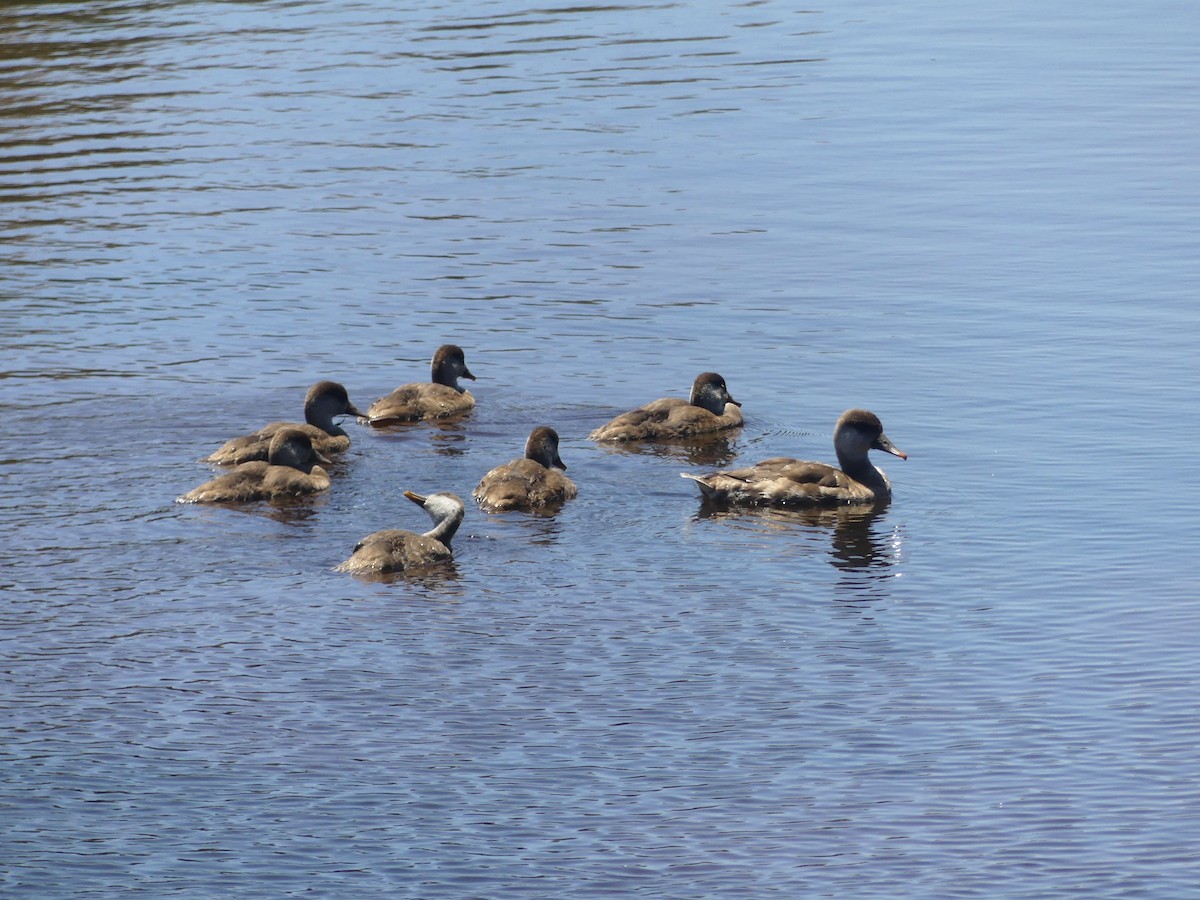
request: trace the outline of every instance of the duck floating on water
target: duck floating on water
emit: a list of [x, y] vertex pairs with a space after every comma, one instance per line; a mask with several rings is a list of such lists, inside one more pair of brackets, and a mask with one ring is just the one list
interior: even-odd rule
[[907, 455], [895, 446], [884, 433], [881, 422], [875, 414], [863, 409], [850, 409], [840, 416], [834, 430], [834, 445], [840, 469], [827, 464], [780, 457], [765, 460], [749, 467], [719, 471], [706, 475], [680, 474], [696, 482], [705, 500], [736, 505], [781, 506], [808, 506], [880, 503], [891, 498], [891, 486], [884, 472], [869, 461], [868, 450], [876, 449], [907, 460]]
[[601, 442], [614, 442], [675, 440], [713, 433], [742, 425], [743, 419], [739, 403], [730, 395], [723, 376], [707, 371], [696, 378], [688, 401], [676, 398], [663, 398], [621, 415], [593, 431], [588, 438]]
[[577, 496], [576, 484], [556, 469], [567, 470], [559, 454], [559, 437], [555, 429], [541, 425], [531, 432], [525, 446], [525, 456], [494, 468], [485, 475], [474, 490], [473, 497], [486, 512], [498, 512], [512, 510], [542, 511], [552, 509]]
[[241, 502], [299, 496], [320, 492], [330, 487], [330, 477], [318, 463], [329, 464], [329, 459], [314, 449], [308, 434], [297, 428], [285, 428], [276, 432], [270, 441], [268, 460], [251, 461], [239, 465], [231, 471], [207, 482], [179, 498], [179, 502]]
[[335, 567], [335, 571], [364, 575], [405, 571], [449, 560], [453, 557], [450, 544], [464, 517], [465, 505], [457, 495], [445, 491], [424, 496], [406, 490], [403, 496], [423, 507], [434, 523], [434, 528], [423, 534], [397, 529], [374, 532], [360, 540], [347, 560]]
[[250, 434], [231, 439], [204, 460], [208, 462], [221, 465], [236, 465], [251, 461], [268, 459], [272, 438], [280, 431], [286, 429], [298, 430], [308, 435], [314, 449], [323, 454], [336, 454], [344, 452], [350, 445], [350, 439], [346, 431], [333, 421], [335, 417], [347, 415], [357, 417], [364, 415], [351, 403], [344, 385], [330, 381], [322, 381], [313, 385], [307, 392], [304, 403], [305, 424], [273, 422]]
[[365, 417], [370, 425], [379, 426], [443, 418], [464, 413], [474, 408], [475, 400], [465, 388], [459, 385], [459, 378], [476, 380], [466, 365], [464, 351], [457, 345], [447, 344], [438, 348], [431, 361], [431, 382], [406, 384], [371, 404]]

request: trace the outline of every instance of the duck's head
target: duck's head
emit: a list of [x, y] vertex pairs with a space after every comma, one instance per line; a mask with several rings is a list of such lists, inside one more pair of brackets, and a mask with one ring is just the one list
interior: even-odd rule
[[840, 415], [834, 430], [834, 443], [839, 457], [864, 458], [871, 449], [883, 451], [906, 460], [908, 455], [896, 447], [884, 433], [882, 423], [876, 415], [864, 409], [851, 409]]
[[724, 414], [726, 404], [731, 403], [739, 407], [742, 405], [730, 395], [723, 377], [716, 373], [707, 372], [699, 375], [694, 382], [690, 398], [691, 404], [706, 409], [714, 414], [719, 416]]
[[461, 523], [465, 514], [465, 503], [456, 495], [449, 492], [440, 492], [428, 495], [421, 495], [407, 489], [403, 495], [411, 501], [423, 507], [434, 523], [434, 528], [427, 535], [435, 538], [448, 546]]
[[547, 426], [539, 426], [532, 431], [525, 445], [525, 457], [537, 462], [546, 468], [556, 467], [565, 471], [567, 467], [559, 455], [559, 436], [555, 430]]
[[458, 378], [465, 378], [474, 381], [475, 377], [469, 370], [465, 361], [465, 354], [461, 347], [451, 344], [446, 344], [438, 348], [433, 357], [431, 364], [431, 380], [435, 383], [452, 387], [460, 392], [464, 390], [458, 383]]
[[281, 429], [272, 438], [269, 446], [268, 460], [271, 465], [288, 466], [308, 473], [315, 464], [330, 464], [330, 460], [314, 448], [308, 435], [297, 429]]
[[313, 385], [306, 395], [304, 408], [306, 423], [328, 431], [334, 417], [348, 415], [358, 417], [365, 416], [351, 403], [344, 385], [330, 381], [322, 381]]

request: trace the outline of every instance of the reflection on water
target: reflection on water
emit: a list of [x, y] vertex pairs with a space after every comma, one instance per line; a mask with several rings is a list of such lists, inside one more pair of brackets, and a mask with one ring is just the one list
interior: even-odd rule
[[185, 507], [195, 510], [200, 515], [220, 515], [223, 510], [263, 518], [285, 525], [304, 526], [318, 524], [322, 507], [329, 501], [328, 491], [291, 497], [276, 497], [253, 501], [185, 503]]
[[864, 512], [860, 515], [850, 515], [838, 519], [833, 525], [832, 562], [836, 567], [846, 569], [880, 568], [896, 566], [901, 560], [901, 548], [898, 533], [881, 527], [884, 504], [877, 508]]
[[367, 435], [362, 440], [398, 441], [408, 437], [415, 437], [423, 441], [427, 439], [434, 452], [449, 457], [461, 456], [468, 452], [470, 412], [453, 417], [367, 426]]
[[[563, 509], [570, 501], [556, 501], [542, 504], [538, 507], [526, 509], [497, 511], [491, 510], [480, 510], [481, 514], [489, 516], [529, 517], [535, 519], [552, 520], [561, 513]], [[547, 533], [543, 533], [543, 538], [534, 538], [535, 541], [546, 539]]]
[[531, 583], [554, 571], [557, 565], [546, 558], [546, 550], [552, 548], [557, 552], [574, 545], [578, 533], [577, 526], [563, 520], [565, 509], [570, 515], [572, 504], [578, 503], [577, 498], [549, 511], [512, 510], [497, 512], [485, 512], [472, 502], [464, 522], [465, 537], [456, 539], [456, 558], [461, 554], [474, 558], [495, 555], [512, 569], [505, 580], [512, 579], [512, 584]]
[[828, 534], [830, 539], [830, 562], [834, 567], [845, 570], [884, 570], [895, 566], [901, 561], [901, 544], [898, 533], [883, 527], [888, 503], [871, 506], [842, 505], [833, 507], [787, 508], [729, 506], [702, 500], [696, 518], [728, 522], [751, 530], [785, 532], [797, 529]]
[[464, 456], [470, 451], [471, 434], [460, 424], [416, 422], [372, 427], [358, 439], [358, 446], [365, 452], [371, 452], [370, 447], [395, 447], [393, 452], [402, 458], [415, 452], [427, 452], [451, 458]]
[[692, 466], [724, 466], [733, 461], [738, 454], [737, 435], [722, 432], [673, 441], [647, 441], [601, 442], [597, 445], [606, 452], [617, 454], [644, 455], [666, 459]]
[[433, 448], [439, 454], [452, 457], [465, 455], [469, 449], [467, 445], [468, 437], [461, 425], [438, 424], [430, 435]]
[[351, 577], [361, 582], [386, 585], [397, 585], [420, 586], [428, 591], [431, 598], [444, 599], [451, 598], [458, 599], [462, 597], [462, 591], [447, 591], [447, 587], [453, 585], [460, 580], [460, 574], [454, 560], [448, 560], [438, 563], [413, 569], [394, 572], [380, 572], [358, 571], [351, 573]]

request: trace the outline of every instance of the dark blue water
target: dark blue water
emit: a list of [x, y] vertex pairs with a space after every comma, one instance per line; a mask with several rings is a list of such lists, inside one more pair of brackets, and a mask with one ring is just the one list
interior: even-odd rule
[[[1197, 481], [1200, 200], [1200, 72], [1193, 5], [871, 4], [808, 10], [785, 4], [554, 6], [292, 2], [250, 3], [8, 3], [0, 7], [0, 211], [1, 588], [0, 892], [7, 896], [896, 896], [1191, 896], [1200, 880], [1200, 717]], [[338, 379], [360, 406], [425, 373], [436, 345], [464, 345], [479, 407], [462, 423], [371, 432], [359, 427], [325, 497], [223, 510], [172, 502], [211, 474], [198, 460], [229, 437], [299, 412], [308, 385]], [[373, 584], [330, 571], [368, 531], [428, 526], [402, 490], [469, 492], [484, 471], [517, 455], [536, 424], [555, 426], [580, 496], [552, 518], [467, 512], [452, 567]], [[884, 459], [896, 496], [879, 514], [709, 513], [679, 473], [784, 454], [831, 461], [831, 425], [850, 406], [872, 408], [910, 460]], [[686, 389], [706, 369], [724, 374], [748, 421], [721, 454], [626, 452], [592, 445], [586, 433], [620, 411]]]

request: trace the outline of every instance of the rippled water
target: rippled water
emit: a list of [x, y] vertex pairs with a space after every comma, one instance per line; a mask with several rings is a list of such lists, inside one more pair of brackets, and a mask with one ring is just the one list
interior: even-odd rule
[[[2, 637], [0, 890], [7, 896], [605, 896], [1188, 896], [1199, 881], [1197, 484], [1188, 467], [1200, 432], [1195, 359], [1200, 123], [1193, 5], [934, 4], [800, 8], [783, 2], [523, 7], [515, 3], [127, 2], [0, 4], [0, 242]], [[425, 373], [434, 347], [450, 340], [465, 346], [479, 408], [459, 424], [372, 432], [358, 426], [328, 495], [296, 503], [207, 509], [172, 502], [210, 474], [198, 460], [230, 436], [300, 412], [304, 390], [317, 379], [341, 380], [359, 406]], [[450, 568], [372, 584], [330, 571], [366, 532], [428, 526], [401, 490], [469, 492], [485, 470], [518, 455], [530, 427], [554, 425], [580, 495], [553, 518], [468, 512]], [[678, 473], [784, 454], [829, 460], [832, 421], [854, 405], [873, 409], [910, 460], [884, 459], [896, 496], [884, 512], [710, 514]], [[659, 396], [682, 396], [702, 370], [724, 374], [748, 421], [727, 446], [630, 452], [594, 446], [585, 434], [616, 413]]]

